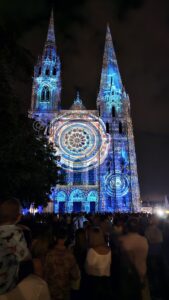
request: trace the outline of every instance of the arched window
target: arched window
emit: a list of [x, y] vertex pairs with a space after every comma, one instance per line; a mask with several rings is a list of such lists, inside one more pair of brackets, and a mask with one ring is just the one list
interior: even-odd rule
[[109, 124], [110, 123], [106, 122], [106, 132], [109, 133]]
[[123, 133], [122, 122], [120, 120], [119, 125], [119, 134], [122, 134]]
[[111, 86], [113, 82], [113, 77], [111, 75]]
[[112, 117], [115, 117], [116, 115], [115, 107], [113, 105], [112, 107]]
[[49, 88], [46, 92], [46, 101], [49, 101], [50, 95]]
[[45, 74], [48, 76], [50, 75], [50, 71], [47, 67]]
[[54, 67], [53, 70], [53, 75], [56, 75], [56, 67]]
[[45, 90], [43, 88], [41, 96], [41, 101], [45, 101]]
[[48, 86], [44, 86], [42, 90], [41, 97], [41, 102], [49, 102], [50, 100], [50, 94], [49, 87]]

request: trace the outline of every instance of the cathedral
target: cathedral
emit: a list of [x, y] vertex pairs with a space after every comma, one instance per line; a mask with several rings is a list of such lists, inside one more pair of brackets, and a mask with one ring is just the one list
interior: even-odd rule
[[69, 110], [62, 109], [61, 102], [61, 90], [62, 86], [61, 77], [61, 63], [57, 51], [55, 40], [53, 12], [52, 11], [47, 36], [42, 56], [39, 58], [34, 70], [31, 105], [29, 116], [41, 124], [46, 126], [46, 132], [50, 142], [52, 142], [56, 151], [57, 163], [61, 168], [61, 172], [63, 176], [63, 181], [52, 188], [52, 193], [51, 198], [53, 202], [53, 208], [54, 212], [78, 212], [82, 211], [89, 212], [119, 211], [124, 212], [136, 212], [140, 210], [140, 197], [132, 122], [130, 114], [130, 102], [128, 94], [126, 93], [121, 80], [111, 35], [110, 28], [107, 27], [103, 57], [103, 61], [100, 80], [100, 86], [96, 101], [96, 106], [95, 110], [87, 110], [78, 92]]

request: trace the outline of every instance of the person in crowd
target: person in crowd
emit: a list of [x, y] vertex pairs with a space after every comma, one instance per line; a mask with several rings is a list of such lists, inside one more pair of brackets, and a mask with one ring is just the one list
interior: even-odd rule
[[31, 231], [29, 227], [23, 224], [22, 223], [22, 219], [21, 219], [17, 226], [21, 229], [24, 235], [24, 239], [25, 238], [28, 249], [30, 250], [32, 245], [32, 235]]
[[149, 224], [146, 229], [145, 232], [145, 237], [147, 238], [149, 245], [149, 251], [151, 255], [156, 255], [161, 253], [163, 240], [163, 236], [162, 232], [158, 226], [159, 222], [158, 217], [154, 215], [152, 215], [150, 219]]
[[83, 270], [86, 257], [87, 253], [87, 244], [86, 233], [84, 229], [80, 228], [75, 233], [75, 241], [73, 247], [72, 245], [72, 250], [77, 262], [79, 267], [82, 273]]
[[151, 284], [150, 286], [151, 294], [154, 296], [152, 297], [156, 296], [160, 297], [160, 295], [162, 295], [164, 299], [168, 299], [169, 295], [168, 281], [169, 277], [167, 262], [165, 256], [163, 249], [163, 235], [162, 231], [159, 227], [160, 220], [159, 220], [158, 216], [154, 215], [152, 215], [149, 220], [149, 224], [145, 231], [145, 235], [147, 239], [149, 244], [148, 263], [148, 271], [149, 279]]
[[27, 264], [26, 273], [24, 268], [24, 272], [22, 281], [18, 283], [16, 287], [7, 293], [0, 295], [0, 300], [51, 300], [50, 294], [49, 291], [47, 284], [43, 279], [38, 276], [37, 277], [34, 273], [33, 267], [33, 263], [34, 262], [30, 261]]
[[88, 298], [92, 299], [96, 299], [100, 300], [105, 299], [111, 299], [112, 295], [111, 283], [110, 279], [111, 257], [111, 252], [110, 248], [106, 245], [105, 239], [103, 233], [100, 228], [97, 227], [90, 230], [89, 235], [89, 251], [88, 249], [85, 265], [85, 269], [88, 276], [86, 289], [89, 293]]
[[65, 244], [67, 237], [67, 230], [64, 228], [59, 228], [57, 235], [57, 242], [55, 246], [48, 253], [46, 257], [45, 265], [44, 270], [45, 274], [45, 278], [48, 284], [52, 300], [70, 300], [70, 293], [72, 282], [76, 281], [80, 281], [80, 271], [75, 259], [71, 251], [66, 248]]
[[130, 217], [127, 222], [127, 234], [120, 237], [119, 238], [121, 253], [122, 265], [121, 280], [120, 280], [121, 298], [123, 299], [124, 294], [124, 299], [128, 299], [133, 300], [138, 299], [150, 299], [149, 289], [148, 285], [147, 276], [147, 265], [148, 247], [148, 243], [146, 238], [142, 236], [138, 233], [138, 219], [134, 217]]
[[33, 239], [31, 252], [34, 266], [34, 270], [35, 274], [43, 278], [44, 276], [44, 265], [47, 253], [48, 253], [49, 249], [54, 243], [54, 238], [53, 236], [53, 241], [49, 234], [47, 236], [48, 231], [42, 234], [42, 233], [37, 237], [34, 240]]
[[21, 228], [16, 225], [20, 218], [20, 202], [16, 199], [9, 199], [1, 202], [0, 207], [0, 294], [3, 294], [10, 290], [16, 286], [18, 280], [19, 268], [22, 262], [30, 259], [30, 253], [27, 247], [27, 245]]
[[75, 238], [72, 245], [70, 245], [70, 249], [73, 253], [74, 255], [80, 270], [81, 276], [80, 286], [79, 287], [79, 282], [75, 282], [73, 289], [71, 293], [71, 298], [72, 300], [79, 299], [83, 300], [83, 296], [85, 277], [84, 265], [85, 261], [87, 252], [87, 241], [85, 229], [81, 228], [80, 228], [75, 231]]

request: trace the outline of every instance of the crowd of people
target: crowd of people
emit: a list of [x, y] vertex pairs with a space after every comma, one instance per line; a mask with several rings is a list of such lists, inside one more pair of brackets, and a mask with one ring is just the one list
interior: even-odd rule
[[109, 300], [169, 300], [169, 218], [161, 219], [154, 215], [138, 213], [121, 213], [87, 214], [83, 213], [61, 214], [41, 214], [21, 216], [20, 211], [20, 202], [16, 199], [6, 200], [0, 203], [0, 300], [82, 300], [86, 299]]

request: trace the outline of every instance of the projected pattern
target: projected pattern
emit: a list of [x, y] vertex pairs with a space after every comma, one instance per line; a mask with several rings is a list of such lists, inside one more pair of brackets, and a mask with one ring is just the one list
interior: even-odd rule
[[[97, 117], [92, 115], [79, 113], [77, 121], [74, 113], [69, 113], [63, 116], [54, 120], [51, 125], [52, 130], [51, 137], [52, 142], [58, 147], [61, 154], [61, 158], [60, 165], [65, 169], [71, 171], [83, 172], [90, 169], [95, 168], [104, 161], [107, 156], [110, 143], [110, 135], [106, 133], [106, 129], [104, 124], [101, 119]], [[69, 121], [65, 121], [68, 117]], [[81, 117], [81, 119], [78, 118]]]
[[61, 93], [61, 66], [59, 57], [56, 50], [55, 41], [53, 13], [52, 12], [47, 37], [42, 57], [35, 66], [30, 116], [44, 124], [49, 124], [45, 132], [49, 137], [49, 141], [54, 144], [56, 150], [57, 162], [62, 168], [63, 182], [53, 188], [51, 199], [54, 201], [54, 211], [68, 212], [75, 211], [138, 211], [140, 208], [140, 198], [135, 150], [132, 123], [130, 115], [130, 100], [123, 87], [110, 32], [109, 26], [107, 29], [99, 91], [97, 99], [97, 110], [87, 110], [83, 104], [78, 92], [73, 104], [69, 110], [62, 110], [60, 105]]

